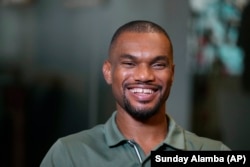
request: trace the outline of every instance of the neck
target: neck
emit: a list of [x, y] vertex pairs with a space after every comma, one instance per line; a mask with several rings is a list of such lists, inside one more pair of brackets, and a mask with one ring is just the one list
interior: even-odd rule
[[116, 118], [116, 121], [119, 129], [124, 136], [128, 139], [133, 139], [136, 143], [140, 145], [140, 146], [143, 150], [145, 154], [147, 154], [164, 140], [167, 134], [167, 119], [165, 113], [165, 109], [160, 112], [159, 112], [150, 118], [144, 121], [139, 121], [130, 116], [126, 111], [120, 111], [118, 110]]

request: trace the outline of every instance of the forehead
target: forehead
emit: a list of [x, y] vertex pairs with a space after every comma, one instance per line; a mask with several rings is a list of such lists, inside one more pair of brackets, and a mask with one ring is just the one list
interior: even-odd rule
[[172, 60], [172, 49], [171, 44], [169, 40], [163, 33], [151, 32], [144, 33], [140, 32], [141, 33], [135, 32], [124, 32], [114, 41], [110, 48], [110, 56], [113, 58], [118, 56], [122, 54], [130, 54], [134, 52], [139, 52], [144, 53], [142, 52], [149, 53], [159, 55], [166, 55], [170, 57]]

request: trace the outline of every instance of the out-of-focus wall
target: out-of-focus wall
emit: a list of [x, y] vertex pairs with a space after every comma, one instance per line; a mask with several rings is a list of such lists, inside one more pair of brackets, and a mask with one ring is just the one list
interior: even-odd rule
[[[126, 22], [137, 19], [144, 19], [153, 21], [163, 26], [169, 33], [174, 43], [176, 70], [175, 81], [170, 99], [168, 103], [168, 110], [184, 127], [188, 127], [188, 112], [189, 108], [188, 103], [189, 76], [186, 61], [186, 41], [188, 10], [188, 3], [180, 0], [134, 1], [120, 1], [104, 0], [100, 5], [90, 7], [65, 5], [64, 1], [52, 0], [43, 0], [24, 7], [13, 6], [1, 7], [1, 32], [2, 40], [1, 59], [11, 64], [14, 62], [19, 65], [25, 76], [31, 83], [38, 75], [45, 78], [57, 76], [62, 78], [66, 87], [81, 96], [80, 103], [84, 104], [82, 108], [78, 111], [70, 111], [70, 117], [78, 116], [79, 121], [83, 119], [88, 122], [84, 125], [95, 125], [99, 120], [90, 114], [97, 112], [101, 115], [107, 111], [99, 111], [98, 101], [102, 101], [100, 97], [101, 93], [99, 89], [105, 84], [101, 73], [101, 65], [107, 55], [107, 51], [110, 39], [115, 29]], [[81, 100], [88, 101], [86, 103]]]
[[[190, 125], [189, 119], [190, 117], [190, 77], [186, 52], [187, 22], [189, 15], [188, 11], [189, 7], [187, 1], [179, 0], [158, 0], [154, 1], [150, 0], [100, 0], [100, 4], [92, 6], [83, 6], [80, 0], [36, 0], [29, 5], [16, 5], [0, 6], [0, 85], [1, 90], [6, 90], [5, 85], [23, 85], [16, 90], [22, 94], [21, 98], [26, 100], [20, 108], [24, 109], [23, 115], [17, 117], [18, 120], [26, 121], [26, 131], [28, 128], [29, 138], [28, 150], [40, 154], [31, 166], [38, 162], [42, 157], [50, 145], [59, 137], [85, 129], [106, 121], [115, 108], [114, 100], [112, 96], [110, 88], [106, 85], [101, 72], [102, 63], [106, 59], [108, 52], [108, 48], [111, 37], [117, 28], [128, 21], [140, 19], [150, 20], [159, 24], [167, 30], [173, 42], [175, 58], [175, 79], [171, 94], [167, 103], [167, 110], [178, 123], [189, 129]], [[1, 121], [6, 116], [4, 102], [0, 101]], [[40, 143], [48, 140], [43, 149], [36, 148]], [[0, 99], [4, 98], [5, 94], [1, 92]]]

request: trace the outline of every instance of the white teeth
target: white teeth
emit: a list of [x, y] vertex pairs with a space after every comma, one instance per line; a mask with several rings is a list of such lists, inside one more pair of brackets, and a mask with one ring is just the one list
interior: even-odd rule
[[149, 89], [135, 88], [130, 90], [134, 93], [138, 93], [151, 94], [154, 92], [153, 90]]

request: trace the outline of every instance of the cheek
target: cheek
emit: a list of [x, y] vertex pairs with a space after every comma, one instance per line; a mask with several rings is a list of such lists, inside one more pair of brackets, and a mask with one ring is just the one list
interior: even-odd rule
[[119, 69], [115, 69], [112, 73], [112, 87], [114, 95], [116, 96], [120, 94], [122, 94], [123, 90], [123, 85], [126, 80], [126, 73], [123, 72]]
[[112, 78], [113, 81], [112, 82], [117, 86], [118, 86], [122, 87], [123, 83], [129, 78], [131, 72], [127, 71], [129, 70], [124, 70], [120, 68], [115, 68], [114, 70], [113, 68], [112, 75], [113, 73]]
[[165, 75], [158, 75], [157, 78], [158, 78], [160, 83], [165, 91], [171, 88], [173, 80], [173, 79], [172, 75], [168, 74], [169, 75], [163, 74]]

